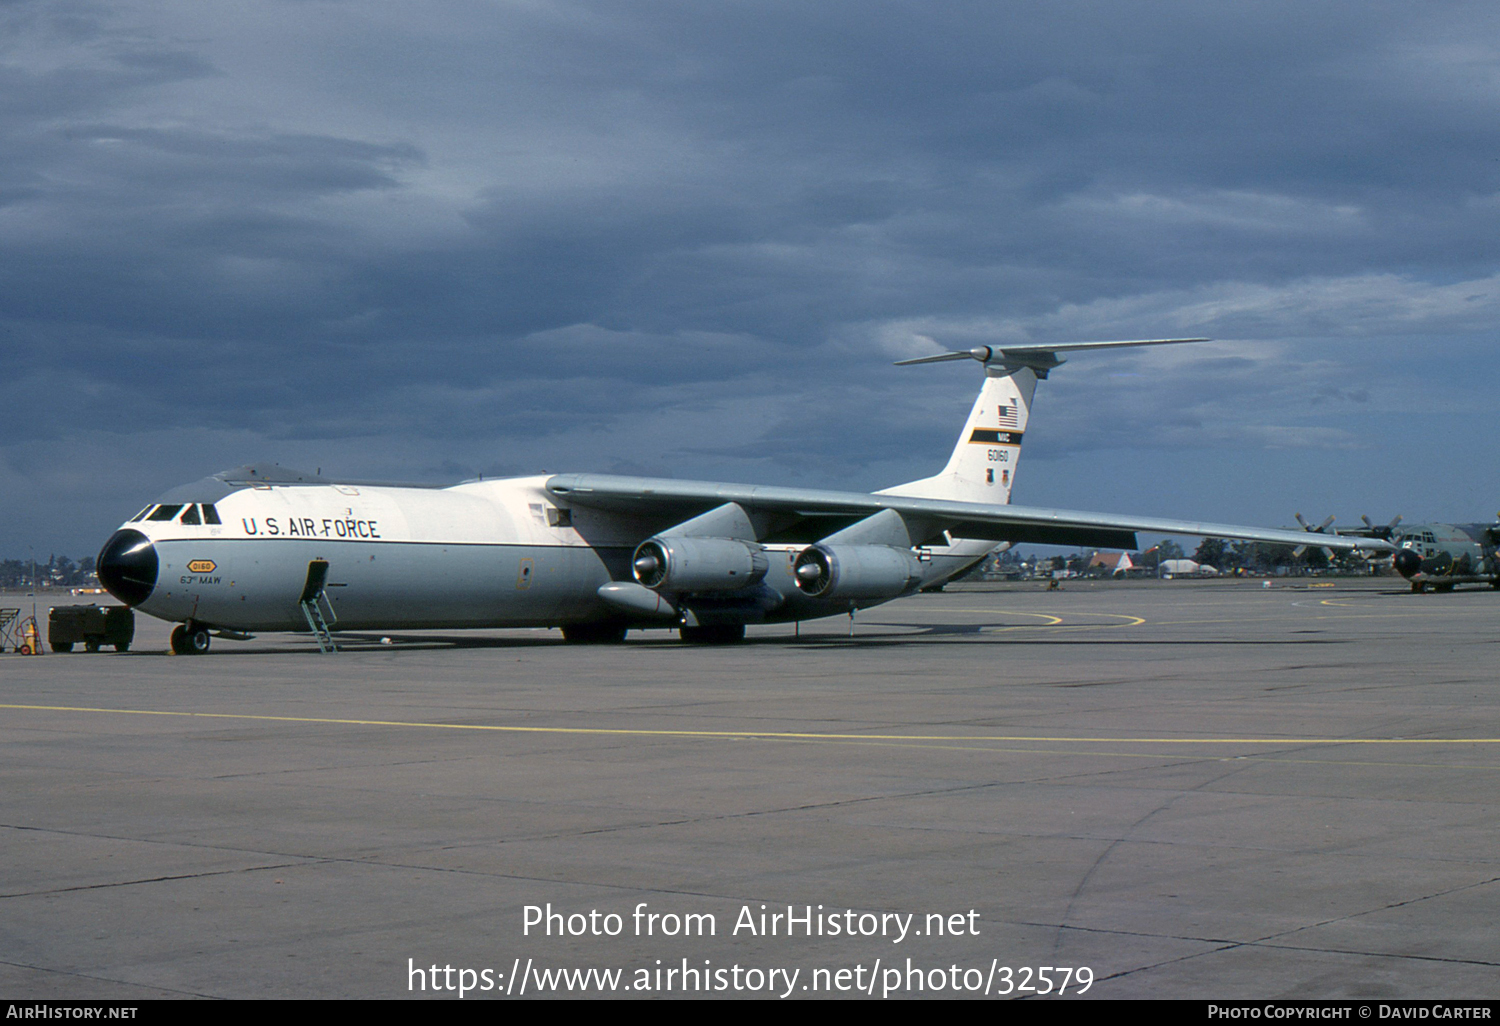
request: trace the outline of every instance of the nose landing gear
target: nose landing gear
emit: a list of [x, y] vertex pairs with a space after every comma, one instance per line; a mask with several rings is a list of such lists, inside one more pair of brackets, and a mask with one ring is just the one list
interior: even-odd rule
[[170, 641], [172, 652], [178, 655], [199, 655], [207, 653], [210, 647], [211, 638], [207, 629], [190, 621], [174, 628], [171, 634]]

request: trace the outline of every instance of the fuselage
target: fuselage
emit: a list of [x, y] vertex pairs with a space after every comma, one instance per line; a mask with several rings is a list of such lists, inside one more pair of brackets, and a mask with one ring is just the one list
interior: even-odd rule
[[[121, 600], [157, 618], [234, 631], [308, 630], [301, 604], [314, 565], [326, 562], [326, 577], [318, 582], [340, 630], [564, 626], [594, 622], [649, 623], [599, 598], [601, 585], [631, 581], [631, 556], [637, 545], [666, 525], [626, 514], [561, 505], [545, 488], [546, 476], [469, 482], [447, 488], [268, 482], [233, 488], [177, 489], [121, 526], [100, 553], [100, 580]], [[854, 603], [815, 600], [797, 590], [791, 564], [807, 544], [763, 545], [770, 567], [754, 590], [702, 597], [695, 604], [702, 622], [786, 622], [847, 612]], [[920, 587], [944, 580], [982, 558], [994, 542], [962, 542], [920, 550], [924, 571]]]

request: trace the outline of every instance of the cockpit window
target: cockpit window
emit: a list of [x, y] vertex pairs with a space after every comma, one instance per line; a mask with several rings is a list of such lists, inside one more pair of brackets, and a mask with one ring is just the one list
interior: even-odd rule
[[196, 503], [187, 505], [180, 522], [185, 525], [199, 525], [201, 522]]
[[153, 521], [170, 521], [174, 519], [182, 508], [182, 504], [166, 504], [158, 506], [154, 512], [149, 515], [148, 520]]
[[215, 505], [211, 504], [202, 504], [202, 510], [203, 520], [205, 524], [214, 525], [220, 525], [221, 521], [217, 513]]
[[142, 510], [128, 521], [132, 523], [140, 521], [145, 518], [150, 511], [156, 507], [152, 506], [148, 506]]

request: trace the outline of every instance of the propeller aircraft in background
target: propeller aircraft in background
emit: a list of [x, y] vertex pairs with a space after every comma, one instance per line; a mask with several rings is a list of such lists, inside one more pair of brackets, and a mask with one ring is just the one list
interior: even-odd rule
[[[1399, 515], [1386, 525], [1378, 525], [1362, 515], [1363, 527], [1333, 528], [1335, 536], [1377, 539], [1391, 543], [1393, 550], [1380, 554], [1390, 559], [1395, 570], [1410, 583], [1414, 594], [1430, 589], [1437, 591], [1451, 591], [1457, 584], [1487, 584], [1500, 590], [1500, 515], [1494, 523], [1447, 524], [1443, 523], [1423, 523], [1400, 527], [1403, 517]], [[1295, 518], [1306, 532], [1326, 535], [1336, 519], [1331, 515], [1315, 528], [1298, 513]], [[1310, 545], [1303, 543], [1298, 554]], [[1315, 541], [1311, 547], [1324, 547]]]
[[1420, 593], [1430, 587], [1437, 591], [1450, 591], [1458, 584], [1485, 584], [1500, 590], [1500, 559], [1497, 555], [1497, 547], [1500, 543], [1500, 520], [1494, 523], [1448, 524], [1436, 523], [1418, 524], [1404, 528], [1393, 540], [1397, 547], [1393, 560], [1394, 567], [1410, 584], [1413, 592]]

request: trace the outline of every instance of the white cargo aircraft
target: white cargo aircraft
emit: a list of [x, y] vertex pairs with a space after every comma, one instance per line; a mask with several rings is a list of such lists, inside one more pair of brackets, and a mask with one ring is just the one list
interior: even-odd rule
[[[207, 652], [211, 637], [244, 638], [249, 631], [311, 631], [324, 651], [334, 651], [333, 630], [558, 627], [569, 642], [619, 642], [630, 627], [678, 627], [683, 641], [728, 642], [743, 638], [746, 624], [799, 621], [854, 612], [949, 580], [1002, 546], [1021, 542], [1134, 549], [1138, 531], [1303, 545], [1304, 532], [1011, 506], [1009, 500], [1037, 380], [1063, 362], [1060, 352], [1207, 341], [1201, 339], [1152, 340], [988, 347], [904, 361], [909, 364], [973, 358], [985, 368], [985, 383], [945, 468], [934, 476], [871, 494], [589, 474], [468, 481], [448, 488], [335, 481], [270, 465], [249, 465], [173, 490], [142, 510], [107, 540], [98, 559], [99, 580], [118, 599], [153, 616], [180, 624], [172, 633], [172, 650], [186, 655]], [[1391, 549], [1379, 538], [1320, 538], [1331, 549]]]

